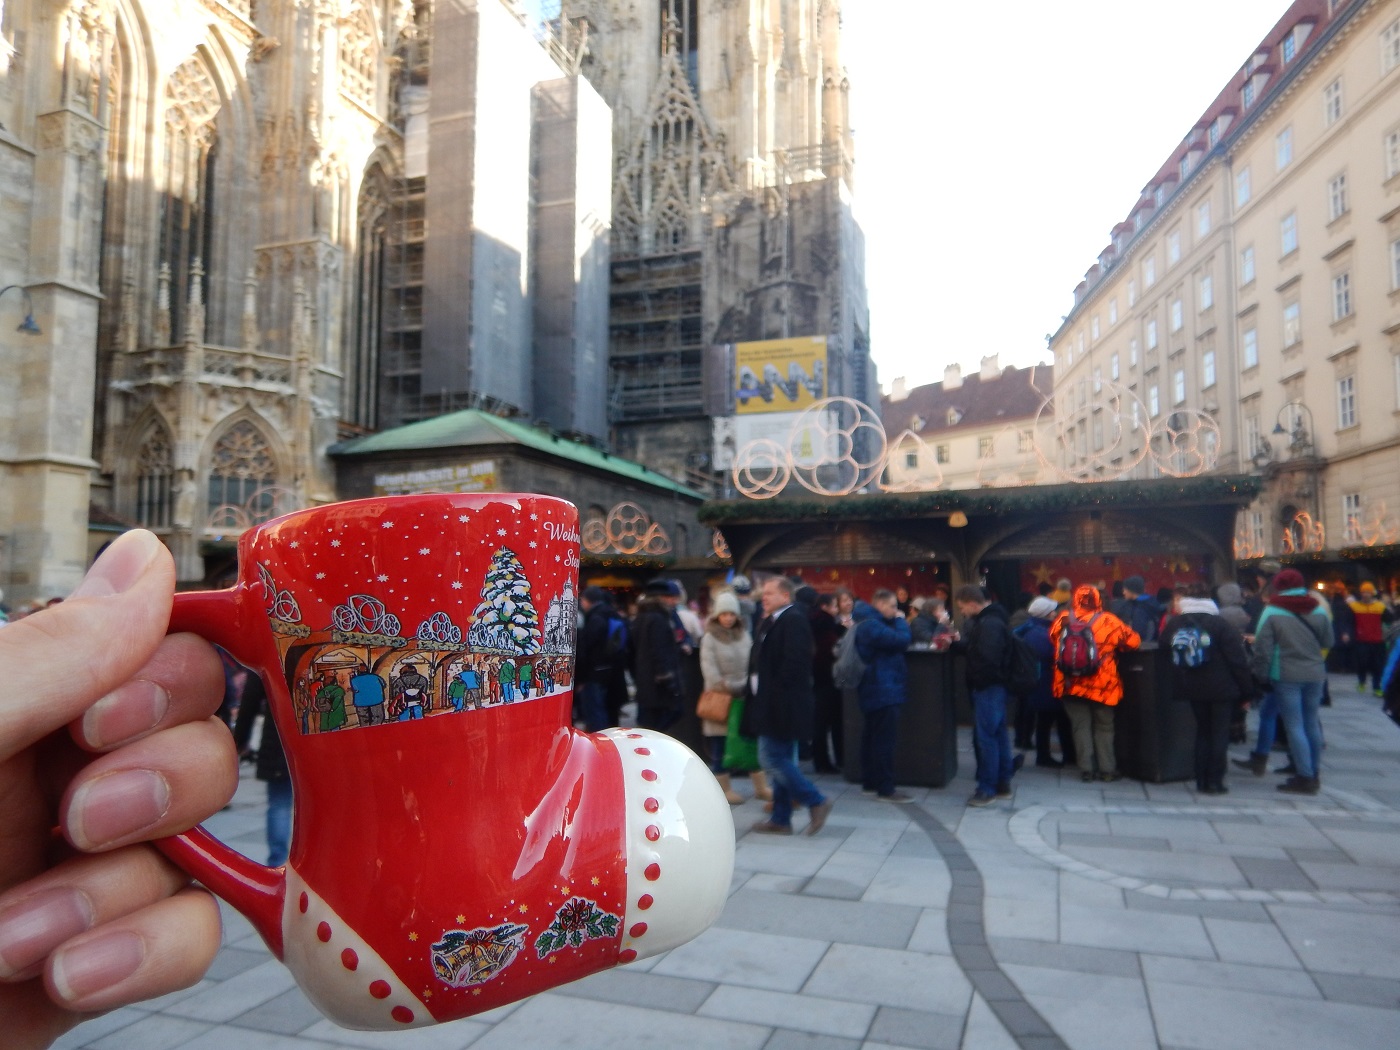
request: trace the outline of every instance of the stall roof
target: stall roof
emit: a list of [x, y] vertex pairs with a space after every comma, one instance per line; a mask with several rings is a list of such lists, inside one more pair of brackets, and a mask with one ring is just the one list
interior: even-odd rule
[[501, 417], [476, 409], [467, 409], [334, 444], [327, 452], [333, 457], [354, 456], [444, 448], [511, 445], [522, 446], [700, 501], [705, 498], [702, 494], [666, 476], [634, 462], [519, 421]]
[[700, 522], [721, 527], [727, 523], [814, 520], [839, 521], [865, 521], [940, 516], [959, 510], [969, 515], [996, 515], [1016, 513], [1084, 510], [1162, 505], [1176, 506], [1233, 502], [1242, 506], [1251, 503], [1262, 487], [1262, 478], [1250, 475], [1215, 475], [1198, 477], [918, 492], [876, 493], [834, 497], [810, 496], [761, 500], [709, 501], [698, 510]]

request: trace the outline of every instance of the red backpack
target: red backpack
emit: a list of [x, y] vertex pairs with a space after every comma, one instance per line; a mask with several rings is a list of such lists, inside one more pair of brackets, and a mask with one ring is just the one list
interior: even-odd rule
[[1098, 672], [1100, 662], [1100, 653], [1092, 629], [1093, 624], [1101, 613], [1096, 613], [1086, 620], [1076, 619], [1072, 611], [1067, 616], [1065, 626], [1059, 637], [1055, 656], [1057, 668], [1067, 677], [1078, 678], [1091, 676]]

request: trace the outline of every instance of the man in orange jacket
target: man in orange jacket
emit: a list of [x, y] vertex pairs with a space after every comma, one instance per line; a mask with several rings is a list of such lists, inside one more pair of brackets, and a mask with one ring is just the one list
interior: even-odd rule
[[1139, 648], [1141, 636], [1112, 613], [1103, 610], [1100, 593], [1094, 586], [1082, 585], [1074, 590], [1071, 608], [1059, 614], [1051, 628], [1052, 651], [1055, 662], [1053, 693], [1062, 699], [1071, 723], [1083, 782], [1095, 780], [1094, 764], [1097, 756], [1099, 779], [1108, 782], [1119, 780], [1114, 749], [1114, 709], [1122, 696], [1122, 684], [1117, 665], [1118, 651]]

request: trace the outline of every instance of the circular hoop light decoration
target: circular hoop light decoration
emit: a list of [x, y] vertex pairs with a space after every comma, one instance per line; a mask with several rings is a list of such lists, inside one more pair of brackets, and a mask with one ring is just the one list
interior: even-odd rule
[[835, 496], [849, 495], [877, 481], [885, 463], [887, 440], [881, 420], [868, 405], [848, 397], [831, 397], [814, 402], [795, 420], [789, 433], [788, 449], [793, 477], [808, 490], [820, 495]]
[[1319, 552], [1325, 549], [1326, 543], [1325, 527], [1322, 522], [1314, 520], [1308, 511], [1298, 511], [1282, 532], [1282, 553], [1289, 554]]
[[712, 533], [712, 551], [717, 558], [723, 561], [727, 561], [731, 559], [732, 555], [727, 543], [720, 529], [714, 529]]
[[731, 476], [736, 489], [745, 496], [754, 499], [767, 499], [778, 495], [786, 486], [792, 475], [792, 471], [787, 450], [772, 439], [762, 438], [747, 443], [736, 452], [731, 470]]
[[[879, 487], [884, 491], [893, 492], [933, 491], [941, 487], [944, 480], [942, 471], [933, 448], [911, 429], [906, 429], [888, 446]], [[908, 458], [912, 454], [916, 466], [908, 466]]]
[[1367, 503], [1358, 530], [1361, 542], [1369, 547], [1400, 542], [1400, 521], [1394, 514], [1388, 514], [1385, 500], [1372, 500]]
[[1145, 407], [1131, 391], [1117, 383], [1104, 382], [1091, 401], [1086, 398], [1075, 399], [1073, 387], [1068, 387], [1055, 398], [1045, 398], [1037, 414], [1034, 429], [1035, 452], [1042, 465], [1063, 481], [1096, 482], [1121, 479], [1147, 456], [1150, 434]]
[[1220, 427], [1213, 417], [1204, 412], [1193, 410], [1177, 410], [1165, 416], [1153, 429], [1149, 445], [1154, 464], [1165, 475], [1178, 478], [1193, 477], [1209, 471], [1215, 467], [1220, 443]]
[[581, 544], [585, 551], [597, 555], [604, 554], [608, 549], [607, 529], [604, 520], [594, 517], [584, 523], [581, 532]]
[[1234, 557], [1239, 560], [1251, 559], [1263, 557], [1265, 553], [1262, 547], [1255, 544], [1247, 509], [1241, 509], [1237, 514], [1233, 546]]

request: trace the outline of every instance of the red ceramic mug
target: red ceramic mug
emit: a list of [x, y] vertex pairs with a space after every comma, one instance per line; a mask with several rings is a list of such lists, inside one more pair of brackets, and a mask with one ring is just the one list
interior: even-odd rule
[[261, 674], [287, 758], [296, 808], [288, 864], [275, 870], [249, 860], [200, 828], [157, 843], [165, 854], [248, 917], [322, 1012], [345, 1027], [391, 1030], [460, 1018], [677, 945], [702, 931], [719, 915], [729, 888], [734, 848], [732, 817], [715, 778], [693, 753], [669, 737], [637, 729], [581, 734], [571, 724], [579, 533], [575, 506], [537, 494], [425, 494], [335, 504], [287, 515], [243, 534], [238, 582], [228, 591], [177, 594], [170, 629], [200, 633]]

